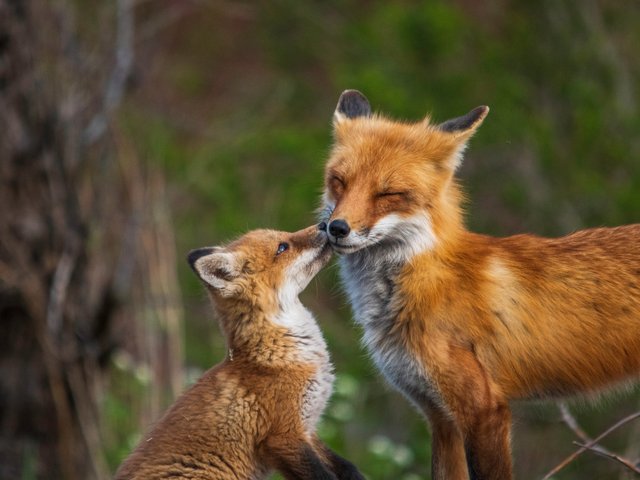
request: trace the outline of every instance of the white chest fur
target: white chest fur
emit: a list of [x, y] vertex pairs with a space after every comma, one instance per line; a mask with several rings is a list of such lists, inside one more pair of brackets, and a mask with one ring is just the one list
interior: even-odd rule
[[317, 424], [327, 404], [332, 393], [334, 378], [333, 370], [326, 344], [321, 331], [311, 313], [297, 300], [288, 304], [281, 314], [276, 318], [276, 323], [288, 328], [288, 335], [294, 342], [295, 347], [290, 353], [290, 362], [310, 364], [315, 369], [315, 373], [308, 382], [302, 394], [301, 410], [300, 414], [308, 434], [315, 432]]
[[440, 404], [439, 396], [421, 362], [414, 358], [413, 353], [409, 351], [401, 333], [393, 329], [397, 315], [404, 308], [404, 304], [397, 291], [396, 278], [405, 262], [391, 255], [381, 255], [375, 247], [341, 257], [340, 263], [342, 279], [353, 309], [355, 321], [364, 328], [363, 342], [377, 367], [389, 382], [417, 406]]
[[308, 383], [302, 398], [302, 402], [301, 415], [307, 434], [311, 435], [316, 429], [319, 420], [326, 407], [332, 392], [334, 379], [333, 368], [328, 360], [325, 365], [319, 366], [318, 370], [314, 376]]

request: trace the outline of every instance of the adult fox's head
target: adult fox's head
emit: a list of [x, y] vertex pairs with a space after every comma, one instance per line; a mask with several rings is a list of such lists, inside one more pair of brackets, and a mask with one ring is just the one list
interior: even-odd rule
[[460, 163], [468, 141], [490, 110], [485, 106], [477, 107], [466, 115], [438, 124], [431, 124], [429, 118], [417, 123], [400, 123], [372, 113], [368, 100], [359, 91], [347, 90], [340, 97], [334, 116], [334, 145], [326, 166], [322, 218], [326, 222], [329, 240], [337, 253], [350, 253], [376, 245], [399, 246], [402, 253], [410, 255], [430, 249], [448, 237], [452, 230], [461, 227], [460, 192], [452, 176]]

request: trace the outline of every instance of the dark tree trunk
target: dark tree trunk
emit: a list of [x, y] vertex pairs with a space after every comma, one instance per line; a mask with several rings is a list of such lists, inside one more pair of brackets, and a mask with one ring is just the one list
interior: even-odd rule
[[[120, 304], [132, 270], [125, 265], [129, 257], [131, 207], [124, 189], [121, 167], [115, 159], [113, 143], [108, 131], [108, 119], [119, 98], [131, 65], [110, 51], [101, 61], [89, 63], [82, 49], [87, 47], [74, 33], [73, 12], [60, 1], [55, 7], [40, 0], [0, 0], [0, 443], [0, 478], [104, 478], [107, 474], [100, 448], [99, 393], [109, 355], [121, 337], [115, 336]], [[131, 35], [118, 29], [131, 11], [109, 12], [115, 35]], [[125, 37], [119, 54], [128, 52]]]

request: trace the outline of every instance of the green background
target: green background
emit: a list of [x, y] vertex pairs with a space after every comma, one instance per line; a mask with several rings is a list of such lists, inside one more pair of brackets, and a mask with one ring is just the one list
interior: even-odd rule
[[[153, 34], [153, 41], [141, 42], [137, 54], [145, 60], [144, 68], [136, 72], [138, 83], [118, 113], [118, 127], [148, 171], [161, 175], [166, 183], [167, 222], [175, 237], [183, 322], [183, 365], [190, 381], [224, 357], [224, 344], [201, 286], [183, 259], [190, 249], [224, 242], [258, 226], [294, 231], [316, 221], [315, 209], [320, 205], [323, 166], [331, 143], [331, 117], [340, 92], [351, 87], [366, 93], [374, 110], [398, 119], [419, 120], [429, 113], [437, 122], [460, 115], [479, 105], [490, 105], [491, 112], [470, 144], [459, 177], [468, 195], [467, 222], [470, 229], [497, 236], [528, 232], [555, 237], [585, 227], [632, 223], [640, 220], [640, 149], [639, 82], [640, 8], [636, 1], [437, 1], [419, 2], [278, 0], [271, 2], [195, 2]], [[320, 436], [373, 479], [415, 479], [429, 476], [430, 437], [424, 419], [377, 374], [359, 342], [361, 332], [355, 327], [334, 266], [329, 267], [307, 288], [302, 300], [316, 315], [328, 341], [337, 373], [336, 391], [320, 427]], [[517, 478], [539, 478], [573, 450], [573, 435], [560, 422], [554, 404], [515, 405], [513, 443]], [[114, 469], [147, 428], [136, 413], [145, 406], [148, 379], [115, 364], [104, 403], [108, 463]], [[577, 402], [578, 417], [592, 436], [638, 406], [638, 390], [600, 400]], [[615, 463], [587, 453], [555, 478], [625, 478]], [[632, 424], [605, 443], [610, 449], [638, 454], [640, 434]], [[140, 23], [177, 5], [170, 2], [151, 2], [142, 9]]]

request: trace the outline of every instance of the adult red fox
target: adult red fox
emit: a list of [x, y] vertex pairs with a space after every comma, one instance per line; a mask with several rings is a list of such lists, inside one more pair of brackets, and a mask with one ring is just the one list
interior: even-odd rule
[[314, 226], [292, 234], [265, 230], [251, 232], [225, 247], [203, 248], [189, 253], [189, 263], [206, 286], [227, 340], [228, 356], [223, 362], [206, 372], [198, 382], [179, 398], [121, 466], [115, 477], [120, 480], [150, 480], [163, 478], [185, 478], [205, 480], [256, 480], [266, 478], [271, 470], [278, 470], [288, 479], [341, 479], [364, 480], [353, 465], [332, 451], [317, 438], [315, 428], [331, 394], [334, 376], [324, 339], [312, 315], [299, 301], [298, 295], [330, 258], [331, 250], [324, 232]]
[[435, 125], [427, 119], [417, 123], [400, 123], [372, 113], [368, 100], [354, 90], [342, 93], [334, 117], [335, 142], [325, 169], [324, 215], [331, 244], [340, 257], [341, 275], [357, 321], [363, 328], [363, 340], [376, 364], [389, 382], [397, 388], [428, 417], [433, 435], [432, 479], [487, 479], [506, 480], [512, 478], [509, 401], [513, 399], [539, 399], [593, 392], [610, 385], [630, 380], [640, 375], [640, 225], [583, 230], [556, 240], [523, 234], [500, 239], [469, 232], [463, 225], [460, 190], [454, 176], [468, 141], [490, 110], [481, 106], [463, 116]]

